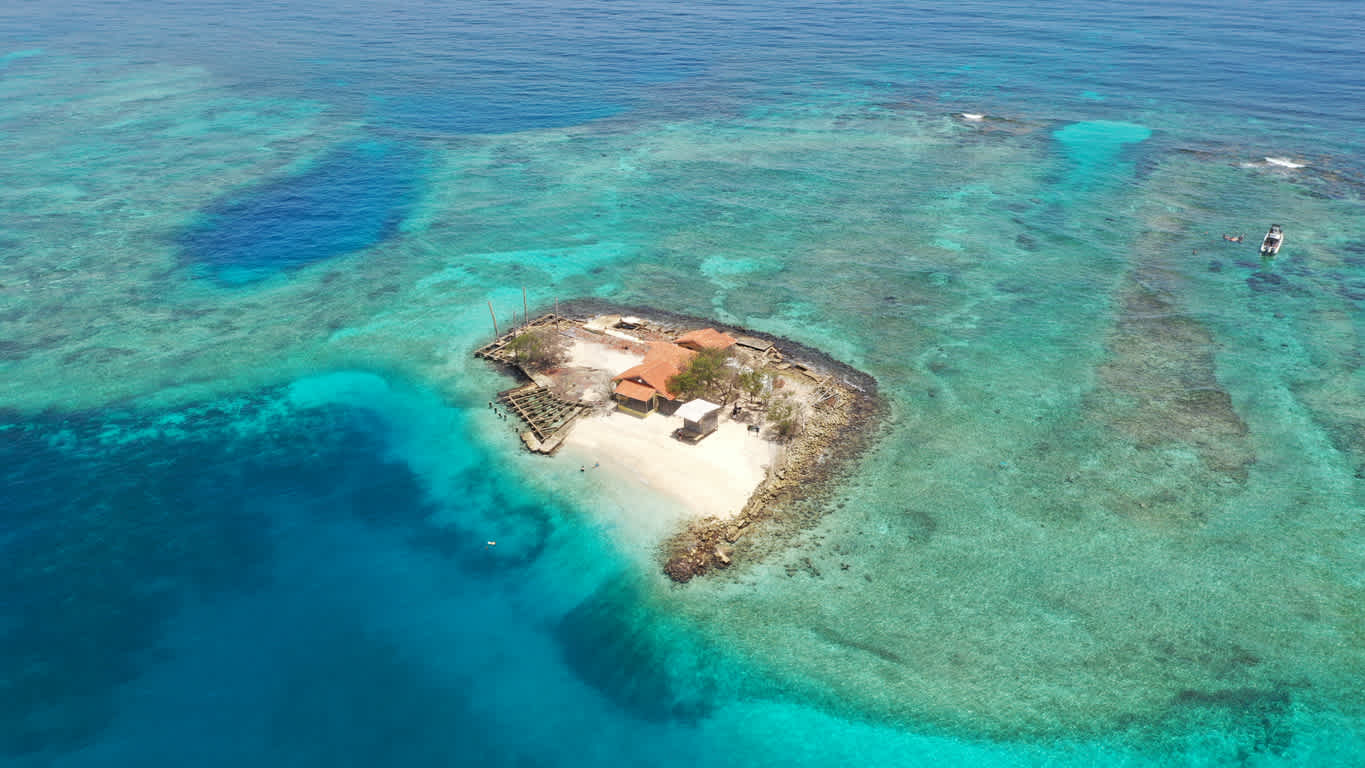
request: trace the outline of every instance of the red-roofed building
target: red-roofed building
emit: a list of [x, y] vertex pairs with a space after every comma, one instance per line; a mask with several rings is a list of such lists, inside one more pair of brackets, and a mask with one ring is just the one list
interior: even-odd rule
[[664, 403], [672, 404], [677, 395], [668, 390], [667, 382], [682, 370], [695, 353], [677, 345], [665, 342], [651, 342], [641, 363], [615, 376], [613, 380], [617, 382], [614, 392], [615, 398], [623, 408], [642, 414], [646, 414], [658, 408]]
[[689, 332], [677, 338], [674, 343], [682, 347], [698, 351], [702, 349], [728, 349], [736, 344], [735, 338], [711, 328], [707, 328]]

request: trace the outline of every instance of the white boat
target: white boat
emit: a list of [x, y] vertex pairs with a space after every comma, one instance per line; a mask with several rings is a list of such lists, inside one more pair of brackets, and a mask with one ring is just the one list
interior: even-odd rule
[[1280, 249], [1283, 242], [1284, 235], [1280, 225], [1276, 224], [1271, 226], [1262, 243], [1260, 249], [1261, 255], [1271, 256], [1276, 255]]

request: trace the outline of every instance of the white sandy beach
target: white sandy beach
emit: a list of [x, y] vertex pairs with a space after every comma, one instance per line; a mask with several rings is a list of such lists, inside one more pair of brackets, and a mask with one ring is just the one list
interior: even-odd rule
[[[673, 439], [670, 434], [683, 424], [681, 419], [654, 413], [643, 419], [615, 411], [605, 415], [581, 419], [572, 429], [559, 455], [567, 460], [610, 475], [612, 481], [643, 486], [677, 504], [675, 509], [640, 508], [626, 503], [626, 514], [646, 516], [650, 519], [621, 522], [645, 530], [659, 530], [658, 520], [698, 519], [706, 516], [728, 517], [741, 510], [779, 453], [780, 446], [749, 432], [743, 423], [723, 421], [716, 432], [694, 445]], [[631, 488], [621, 487], [622, 496], [631, 496]]]

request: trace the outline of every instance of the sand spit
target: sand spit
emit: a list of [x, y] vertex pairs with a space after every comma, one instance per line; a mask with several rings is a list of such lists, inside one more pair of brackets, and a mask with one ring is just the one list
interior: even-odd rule
[[[655, 415], [644, 419], [613, 410], [579, 419], [564, 441], [564, 448], [600, 464], [621, 479], [638, 482], [675, 499], [685, 512], [684, 519], [732, 518], [745, 507], [756, 487], [760, 485], [781, 453], [781, 446], [747, 431], [745, 423], [726, 420], [698, 446], [671, 439], [670, 434], [678, 425], [678, 419]], [[654, 510], [642, 510], [643, 514], [651, 514]]]

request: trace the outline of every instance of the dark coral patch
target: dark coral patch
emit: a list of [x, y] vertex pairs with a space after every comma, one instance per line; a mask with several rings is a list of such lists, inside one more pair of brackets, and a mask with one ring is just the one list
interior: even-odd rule
[[221, 282], [235, 284], [259, 280], [283, 271], [372, 247], [395, 234], [417, 196], [421, 167], [416, 151], [390, 142], [360, 142], [334, 150], [317, 161], [309, 170], [230, 195], [204, 211], [197, 222], [179, 237], [186, 260]]
[[649, 613], [639, 591], [626, 586], [608, 584], [586, 599], [563, 617], [554, 634], [566, 662], [579, 678], [635, 717], [651, 721], [677, 720], [692, 723], [713, 711], [716, 688], [712, 674], [679, 674], [669, 662], [673, 648], [692, 638], [679, 627]]
[[1123, 291], [1121, 313], [1110, 341], [1111, 357], [1099, 370], [1102, 387], [1091, 397], [1091, 407], [1100, 419], [1143, 447], [1183, 443], [1197, 449], [1207, 468], [1243, 480], [1247, 466], [1255, 460], [1244, 423], [1217, 379], [1212, 335], [1201, 323], [1181, 310], [1171, 293], [1155, 287], [1161, 277], [1155, 274], [1147, 279], [1132, 279]]

